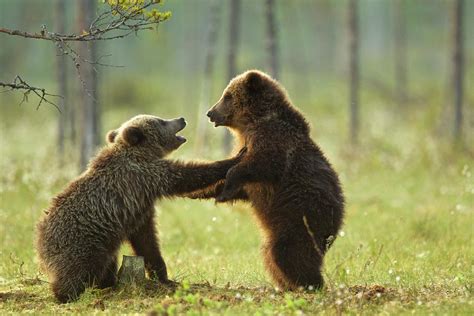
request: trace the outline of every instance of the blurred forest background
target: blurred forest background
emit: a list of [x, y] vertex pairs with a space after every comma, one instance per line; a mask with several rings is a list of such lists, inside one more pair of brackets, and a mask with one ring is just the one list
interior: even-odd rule
[[[158, 7], [160, 11], [171, 11], [172, 17], [152, 30], [144, 30], [127, 37], [75, 46], [82, 55], [112, 66], [92, 65], [81, 62], [81, 78], [77, 73], [74, 61], [68, 57], [61, 57], [54, 42], [0, 34], [0, 82], [9, 83], [18, 75], [32, 86], [44, 88], [50, 93], [63, 95], [64, 99], [49, 97], [62, 111], [45, 102], [37, 109], [39, 99], [31, 92], [23, 104], [23, 91], [16, 90], [0, 93], [0, 206], [2, 258], [0, 273], [5, 284], [18, 275], [15, 262], [24, 261], [27, 274], [36, 272], [32, 242], [34, 224], [51, 197], [82, 170], [97, 146], [104, 144], [106, 133], [134, 115], [146, 113], [166, 118], [184, 116], [189, 123], [183, 133], [189, 141], [172, 156], [187, 159], [219, 159], [228, 154], [230, 140], [222, 128], [214, 129], [205, 116], [206, 111], [219, 97], [231, 77], [248, 69], [260, 69], [274, 76], [285, 86], [293, 102], [306, 116], [312, 127], [312, 135], [339, 172], [348, 197], [348, 213], [345, 230], [351, 232], [338, 240], [328, 256], [327, 265], [336, 283], [357, 284], [374, 282], [396, 287], [401, 277], [385, 272], [398, 261], [400, 270], [413, 267], [407, 274], [405, 286], [445, 285], [457, 278], [452, 285], [454, 296], [472, 299], [472, 219], [474, 187], [471, 176], [474, 154], [474, 1], [423, 0], [354, 0], [340, 1], [318, 0], [264, 0], [188, 1], [168, 0]], [[217, 278], [217, 283], [260, 284], [264, 274], [258, 255], [258, 235], [248, 216], [229, 211], [232, 207], [182, 200], [159, 204], [164, 250], [168, 256], [173, 277], [195, 280]], [[95, 0], [88, 9], [85, 1], [21, 0], [0, 0], [0, 27], [36, 33], [42, 31], [81, 34], [90, 19], [105, 5]], [[365, 277], [364, 261], [383, 249], [382, 267]], [[215, 276], [224, 266], [235, 273]], [[415, 255], [430, 257], [429, 261], [418, 263]], [[250, 258], [247, 263], [232, 264], [242, 256]], [[436, 277], [426, 275], [426, 271], [435, 271]], [[399, 308], [406, 308], [401, 298]]]
[[[210, 135], [211, 124], [206, 124], [203, 114], [219, 97], [230, 77], [248, 69], [261, 69], [275, 76], [287, 88], [294, 103], [306, 113], [315, 115], [311, 122], [317, 134], [345, 142], [354, 137], [363, 144], [374, 136], [374, 125], [384, 126], [379, 137], [389, 137], [404, 130], [404, 124], [414, 120], [423, 120], [424, 130], [414, 138], [422, 138], [428, 135], [450, 142], [454, 136], [468, 143], [473, 142], [473, 94], [470, 88], [474, 77], [472, 67], [474, 41], [468, 35], [473, 26], [474, 2], [466, 1], [462, 11], [464, 33], [462, 42], [464, 80], [462, 124], [456, 121], [456, 108], [453, 55], [455, 48], [455, 22], [453, 1], [312, 1], [268, 1], [250, 1], [170, 1], [160, 9], [172, 11], [173, 17], [154, 30], [141, 32], [123, 39], [94, 42], [94, 58], [113, 67], [94, 65], [94, 80], [87, 76], [86, 63], [82, 80], [96, 84], [85, 88], [74, 67], [75, 62], [67, 57], [57, 58], [58, 52], [52, 42], [2, 35], [1, 66], [1, 81], [8, 82], [19, 75], [30, 84], [45, 89], [50, 93], [65, 95], [63, 99], [49, 98], [62, 108], [62, 114], [48, 104], [35, 112], [38, 100], [33, 95], [19, 108], [23, 95], [17, 92], [1, 93], [2, 129], [37, 120], [43, 127], [36, 135], [49, 142], [41, 146], [53, 146], [55, 137], [53, 120], [63, 119], [66, 145], [70, 140], [77, 145], [65, 149], [70, 159], [78, 157], [77, 149], [86, 131], [81, 131], [81, 108], [90, 91], [94, 91], [99, 126], [96, 132], [101, 140], [106, 131], [136, 113], [151, 113], [166, 117], [184, 115], [190, 123], [188, 130], [199, 129], [199, 134], [191, 134], [191, 142], [198, 142], [198, 151], [205, 141], [192, 136]], [[65, 1], [62, 8], [54, 1], [0, 1], [2, 27], [38, 33], [44, 24], [46, 31], [55, 32], [59, 26], [63, 33], [79, 33], [86, 28], [82, 23], [97, 12]], [[355, 26], [351, 21], [351, 10], [357, 17]], [[24, 146], [37, 143], [28, 137]], [[74, 111], [76, 116], [71, 120], [65, 116]], [[355, 66], [357, 71], [354, 78], [351, 71]], [[220, 129], [211, 134], [223, 134]], [[354, 116], [354, 105], [358, 107]]]

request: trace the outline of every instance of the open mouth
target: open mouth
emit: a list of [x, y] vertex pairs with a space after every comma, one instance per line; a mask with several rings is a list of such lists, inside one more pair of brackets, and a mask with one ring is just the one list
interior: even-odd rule
[[178, 142], [183, 143], [187, 141], [188, 140], [184, 137], [180, 135], [177, 135], [175, 136], [178, 141]]
[[211, 116], [213, 117], [210, 117], [210, 120], [213, 124], [214, 122], [214, 127], [222, 126], [224, 125], [224, 121], [226, 121], [222, 118], [218, 117]]
[[[187, 139], [183, 136], [179, 135], [175, 135], [176, 138], [179, 143], [183, 143], [187, 141]], [[183, 119], [181, 127], [178, 129], [176, 133], [178, 133], [183, 130], [186, 126], [186, 123]]]

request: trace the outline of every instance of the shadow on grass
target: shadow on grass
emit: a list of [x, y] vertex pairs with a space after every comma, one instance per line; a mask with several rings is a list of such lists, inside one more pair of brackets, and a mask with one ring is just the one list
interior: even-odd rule
[[300, 297], [311, 300], [317, 298], [335, 300], [339, 297], [344, 297], [349, 300], [372, 301], [378, 301], [395, 299], [399, 293], [396, 289], [376, 284], [374, 285], [357, 285], [341, 288], [325, 288], [321, 290], [309, 290], [281, 291], [271, 286], [249, 287], [242, 286], [232, 287], [228, 284], [225, 286], [213, 286], [209, 282], [188, 284], [177, 284], [175, 287], [165, 286], [152, 281], [148, 280], [140, 285], [129, 285], [101, 290], [101, 295], [103, 299], [111, 298], [115, 300], [138, 295], [142, 297], [171, 297], [177, 299], [189, 297], [196, 295], [207, 298], [214, 301], [224, 301], [230, 304], [237, 304], [251, 297], [251, 302], [258, 303], [269, 300], [281, 300], [290, 297]]
[[[378, 299], [382, 297], [386, 299], [393, 298], [397, 292], [395, 289], [385, 287], [381, 285], [357, 285], [344, 288], [316, 290], [309, 291], [301, 290], [287, 292], [281, 291], [269, 286], [255, 287], [247, 287], [243, 286], [231, 287], [229, 284], [222, 287], [212, 286], [209, 282], [189, 284], [178, 284], [174, 286], [166, 286], [150, 280], [147, 280], [140, 284], [133, 284], [102, 289], [89, 289], [82, 295], [82, 299], [88, 300], [88, 297], [100, 307], [101, 307], [100, 301], [107, 301], [111, 300], [115, 301], [126, 300], [132, 298], [150, 298], [171, 297], [178, 298], [185, 297], [190, 294], [197, 294], [215, 301], [225, 301], [232, 304], [240, 302], [246, 297], [252, 297], [252, 301], [257, 303], [265, 300], [283, 298], [289, 295], [309, 298], [313, 296], [322, 296], [327, 297], [340, 296], [342, 292], [346, 296], [353, 296], [359, 299], [370, 300]], [[0, 292], [0, 302], [3, 303], [10, 301], [17, 302], [26, 301], [30, 302], [44, 300], [44, 295], [39, 295], [27, 290], [11, 290], [13, 291]], [[52, 298], [52, 292], [47, 292]]]
[[39, 296], [35, 294], [22, 290], [14, 290], [10, 292], [0, 292], [0, 303], [4, 303], [8, 301], [20, 302], [21, 301], [34, 301], [39, 299]]
[[432, 308], [466, 295], [465, 291], [453, 289], [449, 292], [442, 286], [433, 286], [418, 288], [389, 287], [377, 284], [369, 285], [357, 285], [333, 287], [329, 286], [321, 290], [282, 292], [268, 285], [258, 287], [234, 286], [215, 286], [207, 282], [189, 284], [184, 282], [176, 286], [166, 286], [150, 280], [137, 284], [130, 284], [104, 289], [89, 288], [78, 301], [66, 304], [58, 304], [54, 299], [51, 292], [44, 284], [28, 286], [24, 288], [0, 292], [0, 306], [11, 312], [52, 312], [93, 313], [99, 311], [129, 313], [140, 313], [147, 312], [151, 315], [168, 315], [185, 313], [189, 311], [236, 314], [252, 314], [256, 311], [273, 314], [289, 314], [299, 311], [311, 313], [317, 310], [338, 313], [353, 311], [363, 311], [368, 308], [373, 311], [386, 309], [409, 310], [425, 306]]

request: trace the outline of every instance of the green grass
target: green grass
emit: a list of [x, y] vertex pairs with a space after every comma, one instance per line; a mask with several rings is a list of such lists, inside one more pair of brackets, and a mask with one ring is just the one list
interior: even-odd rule
[[[55, 155], [54, 111], [46, 107], [36, 112], [29, 106], [1, 110], [8, 120], [0, 120], [2, 137], [0, 151], [0, 302], [0, 313], [30, 312], [47, 314], [69, 312], [81, 314], [101, 313], [112, 314], [122, 313], [195, 314], [324, 314], [473, 314], [473, 268], [474, 250], [473, 239], [474, 169], [472, 148], [462, 145], [454, 147], [433, 128], [439, 113], [420, 106], [408, 113], [396, 114], [380, 106], [377, 98], [365, 105], [360, 145], [354, 147], [347, 143], [344, 108], [336, 111], [322, 99], [318, 104], [305, 103], [304, 111], [313, 125], [313, 133], [340, 174], [347, 198], [347, 213], [343, 230], [326, 257], [324, 271], [327, 286], [324, 290], [312, 293], [283, 293], [275, 290], [264, 270], [259, 252], [260, 236], [248, 206], [242, 203], [231, 206], [216, 205], [211, 201], [195, 201], [180, 199], [157, 202], [159, 231], [164, 255], [171, 277], [184, 285], [174, 293], [150, 282], [146, 286], [99, 290], [90, 289], [75, 303], [59, 305], [53, 299], [44, 275], [39, 274], [36, 255], [33, 245], [35, 224], [53, 196], [77, 174], [74, 159], [67, 160], [61, 168]], [[106, 129], [117, 126], [136, 110], [120, 108], [106, 111], [104, 115]], [[193, 138], [176, 153], [175, 157], [193, 159]], [[215, 145], [204, 150], [204, 158], [216, 159], [222, 156]], [[179, 116], [179, 111], [167, 107], [165, 116]], [[220, 131], [210, 129], [213, 140], [219, 140]], [[195, 120], [191, 118], [187, 133], [191, 135]], [[130, 247], [124, 246], [121, 253], [131, 254]], [[70, 146], [67, 157], [74, 157]]]

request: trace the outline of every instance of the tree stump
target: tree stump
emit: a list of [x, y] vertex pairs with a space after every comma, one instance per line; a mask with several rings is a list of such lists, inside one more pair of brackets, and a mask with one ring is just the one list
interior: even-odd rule
[[123, 258], [122, 265], [118, 272], [118, 282], [120, 285], [131, 284], [137, 284], [145, 282], [145, 271], [144, 258], [141, 256], [128, 256], [124, 255]]

